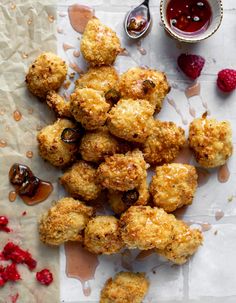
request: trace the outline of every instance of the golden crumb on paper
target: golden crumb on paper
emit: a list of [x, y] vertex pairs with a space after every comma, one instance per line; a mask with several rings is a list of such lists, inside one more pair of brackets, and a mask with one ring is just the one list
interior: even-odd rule
[[55, 17], [52, 15], [48, 15], [48, 20], [51, 24], [52, 23], [55, 21]]
[[31, 25], [33, 21], [32, 18], [30, 18], [27, 20], [27, 24], [30, 25]]

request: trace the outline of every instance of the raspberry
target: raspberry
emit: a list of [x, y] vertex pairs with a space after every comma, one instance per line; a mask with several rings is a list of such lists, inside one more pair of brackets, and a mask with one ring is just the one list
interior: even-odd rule
[[13, 263], [11, 264], [6, 267], [5, 268], [3, 273], [2, 274], [2, 278], [6, 281], [15, 281], [20, 280], [20, 275], [17, 270], [16, 266], [17, 265]]
[[43, 269], [42, 271], [36, 273], [36, 278], [38, 281], [40, 283], [47, 286], [53, 282], [53, 276], [51, 272], [47, 269]]
[[229, 92], [233, 91], [236, 87], [236, 70], [230, 69], [223, 69], [225, 70], [221, 70], [218, 74], [217, 83], [218, 88], [224, 92]]
[[27, 251], [22, 250], [19, 246], [11, 242], [8, 242], [5, 246], [2, 252], [2, 254], [6, 261], [7, 260], [11, 260], [15, 263], [23, 263], [27, 265], [30, 270], [32, 270], [36, 267], [37, 263], [32, 257], [32, 255]]
[[202, 57], [197, 55], [187, 54], [181, 54], [178, 58], [178, 65], [180, 68], [189, 78], [194, 79], [198, 78], [200, 75], [205, 63], [205, 59]]
[[8, 223], [9, 222], [7, 217], [3, 216], [0, 216], [0, 225], [2, 226], [6, 226]]

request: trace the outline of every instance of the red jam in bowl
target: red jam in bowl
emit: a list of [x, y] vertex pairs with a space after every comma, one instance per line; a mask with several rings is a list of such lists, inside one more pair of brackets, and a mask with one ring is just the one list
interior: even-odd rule
[[206, 0], [170, 0], [167, 7], [167, 19], [172, 29], [176, 31], [176, 32], [180, 32], [186, 34], [198, 34], [203, 32], [207, 30], [211, 21], [212, 16], [212, 12], [211, 8], [209, 4]]

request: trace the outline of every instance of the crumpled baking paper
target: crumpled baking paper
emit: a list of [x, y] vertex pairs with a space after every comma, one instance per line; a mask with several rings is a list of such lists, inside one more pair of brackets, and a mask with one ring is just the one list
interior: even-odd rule
[[[0, 231], [0, 252], [7, 241], [13, 241], [29, 251], [38, 263], [36, 270], [31, 273], [25, 265], [18, 265], [22, 280], [16, 283], [8, 283], [0, 289], [0, 303], [11, 303], [18, 294], [17, 303], [34, 303], [38, 302], [51, 303], [60, 301], [59, 282], [59, 253], [57, 248], [50, 248], [40, 243], [37, 230], [37, 223], [42, 211], [48, 209], [52, 200], [58, 199], [57, 181], [58, 171], [45, 162], [38, 156], [36, 139], [37, 129], [51, 122], [54, 118], [48, 109], [27, 91], [24, 81], [26, 72], [29, 65], [39, 53], [45, 50], [56, 52], [57, 47], [56, 40], [56, 7], [54, 1], [1, 1], [0, 6], [0, 133], [1, 146], [0, 151], [0, 215], [6, 215], [9, 219], [9, 227], [14, 231], [8, 234]], [[54, 187], [54, 191], [45, 202], [34, 206], [28, 206], [18, 197], [15, 202], [9, 202], [8, 195], [13, 188], [9, 183], [8, 174], [10, 167], [16, 162], [28, 165], [39, 178], [51, 182]], [[48, 268], [53, 272], [54, 282], [48, 287], [39, 284], [35, 279], [36, 272], [44, 268]], [[23, 117], [17, 122], [13, 119], [13, 114], [17, 109]], [[27, 151], [33, 152], [33, 158], [26, 157]], [[22, 215], [23, 211], [27, 214]]]

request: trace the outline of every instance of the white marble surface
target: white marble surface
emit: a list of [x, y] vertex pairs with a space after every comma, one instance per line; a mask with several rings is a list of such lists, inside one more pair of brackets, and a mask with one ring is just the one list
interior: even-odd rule
[[[217, 170], [212, 170], [209, 182], [198, 189], [195, 199], [185, 214], [185, 219], [212, 223], [212, 228], [204, 233], [205, 239], [204, 244], [190, 262], [181, 267], [173, 266], [157, 256], [152, 255], [141, 262], [134, 262], [134, 271], [146, 271], [151, 283], [149, 292], [144, 302], [161, 303], [161, 302], [208, 303], [218, 302], [223, 303], [236, 302], [236, 260], [235, 256], [236, 244], [236, 159], [234, 154], [229, 163], [231, 174], [229, 181], [223, 184], [217, 181]], [[138, 2], [133, 0], [90, 0], [82, 3], [95, 7], [96, 15], [106, 24], [114, 29], [121, 38], [122, 44], [130, 52], [131, 57], [119, 57], [115, 65], [121, 73], [130, 67], [138, 65], [145, 65], [165, 71], [171, 83], [176, 83], [182, 90], [191, 83], [177, 70], [176, 59], [180, 53], [187, 51], [202, 55], [207, 61], [199, 81], [201, 85], [201, 97], [207, 102], [211, 115], [219, 119], [229, 119], [235, 128], [236, 122], [236, 92], [226, 97], [221, 94], [216, 88], [216, 73], [223, 68], [236, 68], [235, 50], [236, 46], [236, 0], [224, 0], [224, 18], [220, 29], [213, 37], [199, 44], [193, 45], [182, 45], [168, 37], [160, 25], [160, 18], [158, 8], [159, 1], [151, 0], [152, 15], [154, 20], [152, 30], [149, 36], [142, 41], [142, 46], [147, 52], [146, 56], [141, 55], [135, 43], [130, 43], [124, 36], [122, 24], [125, 12]], [[114, 274], [121, 262], [119, 255], [111, 257], [100, 257], [100, 264], [97, 269], [94, 280], [89, 281], [92, 291], [91, 296], [84, 297], [80, 282], [74, 279], [68, 279], [65, 275], [65, 261], [63, 249], [61, 251], [61, 300], [68, 303], [87, 302], [98, 302], [100, 290], [107, 278]], [[81, 67], [85, 67], [82, 58], [73, 58], [71, 49], [65, 54], [62, 48], [62, 42], [69, 43], [79, 49], [79, 35], [70, 27], [67, 15], [67, 6], [76, 1], [64, 1], [58, 7], [58, 11], [66, 13], [65, 17], [58, 16], [58, 27], [63, 28], [64, 34], [58, 34], [58, 52], [68, 61], [74, 60]], [[172, 89], [170, 95], [175, 101], [186, 120], [190, 123], [193, 118], [189, 113], [189, 106], [183, 91], [179, 89]], [[188, 126], [184, 125], [174, 109], [165, 101], [162, 111], [157, 117], [163, 120], [172, 120], [187, 130]], [[205, 111], [199, 97], [195, 97], [189, 101], [199, 117]], [[220, 221], [215, 221], [215, 213], [217, 209], [223, 210], [225, 215]], [[236, 140], [236, 133], [234, 131], [233, 140], [235, 146]], [[152, 271], [153, 267], [157, 267], [155, 275]], [[228, 199], [232, 196], [233, 200], [229, 203]]]

